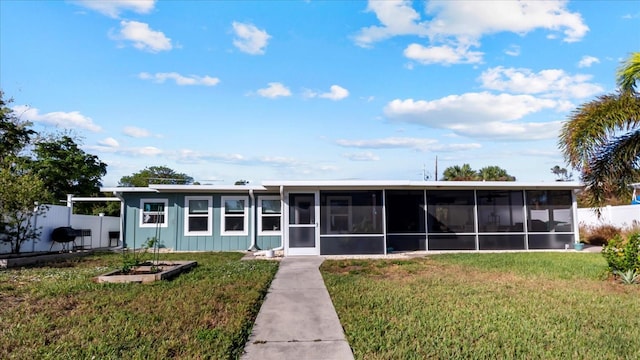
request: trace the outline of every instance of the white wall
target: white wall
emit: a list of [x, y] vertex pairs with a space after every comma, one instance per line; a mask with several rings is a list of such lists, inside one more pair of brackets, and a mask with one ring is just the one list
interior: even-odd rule
[[640, 205], [625, 205], [621, 206], [607, 206], [602, 208], [600, 218], [598, 218], [594, 210], [590, 208], [582, 208], [578, 209], [578, 221], [580, 225], [594, 226], [603, 225], [611, 225], [622, 228], [627, 228], [634, 225], [634, 221], [640, 225]]
[[[53, 205], [47, 205], [48, 209], [44, 214], [31, 219], [40, 232], [40, 239], [37, 241], [28, 241], [22, 244], [21, 248], [21, 252], [30, 252], [53, 251], [58, 251], [63, 249], [62, 243], [52, 243], [51, 234], [55, 228], [60, 227], [70, 226], [75, 229], [91, 229], [91, 237], [85, 237], [85, 246], [92, 248], [100, 248], [109, 247], [109, 232], [115, 232], [119, 231], [120, 225], [120, 217], [97, 216], [70, 214], [71, 209], [65, 206]], [[10, 245], [5, 243], [0, 243], [0, 253], [10, 253]], [[76, 238], [76, 244], [80, 245], [81, 238]]]

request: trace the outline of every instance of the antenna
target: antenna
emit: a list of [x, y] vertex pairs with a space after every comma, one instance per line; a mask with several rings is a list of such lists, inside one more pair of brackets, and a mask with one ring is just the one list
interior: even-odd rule
[[423, 165], [423, 172], [422, 170], [423, 179], [424, 181], [428, 181], [430, 179], [430, 175], [427, 171], [426, 169], [426, 165], [424, 163]]

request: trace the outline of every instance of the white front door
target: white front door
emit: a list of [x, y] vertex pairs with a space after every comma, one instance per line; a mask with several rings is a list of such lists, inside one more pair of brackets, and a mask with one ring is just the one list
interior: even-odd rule
[[317, 192], [287, 193], [287, 207], [288, 213], [287, 222], [285, 255], [319, 255], [319, 239], [318, 235], [319, 231], [319, 197]]

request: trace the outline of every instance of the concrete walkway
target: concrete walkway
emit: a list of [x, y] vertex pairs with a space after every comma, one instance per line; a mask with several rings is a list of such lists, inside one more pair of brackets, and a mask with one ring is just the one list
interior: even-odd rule
[[327, 359], [346, 360], [354, 358], [318, 268], [324, 259], [320, 257], [284, 257], [281, 263], [260, 310], [241, 359], [247, 360], [256, 359], [264, 360], [275, 359], [281, 360], [292, 359]]

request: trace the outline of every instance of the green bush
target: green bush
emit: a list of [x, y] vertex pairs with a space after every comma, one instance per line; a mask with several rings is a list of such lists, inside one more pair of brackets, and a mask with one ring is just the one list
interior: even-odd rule
[[625, 272], [631, 270], [640, 271], [640, 232], [635, 232], [625, 237], [618, 235], [611, 239], [607, 245], [603, 248], [602, 253], [609, 266], [609, 270], [613, 273]]

